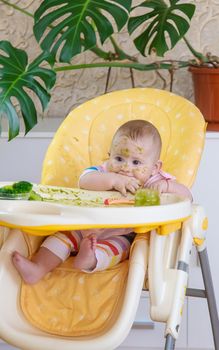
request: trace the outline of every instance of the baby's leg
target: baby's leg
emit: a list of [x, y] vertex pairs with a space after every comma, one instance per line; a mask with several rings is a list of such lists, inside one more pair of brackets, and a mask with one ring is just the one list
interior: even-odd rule
[[75, 259], [74, 267], [87, 272], [91, 272], [104, 270], [115, 265], [128, 258], [129, 253], [130, 249], [130, 240], [123, 236], [114, 236], [104, 240], [96, 240], [96, 236], [92, 235], [83, 239], [81, 243], [79, 252]]
[[15, 251], [12, 255], [12, 262], [24, 281], [28, 284], [33, 284], [38, 282], [42, 278], [49, 272], [58, 266], [62, 261], [59, 257], [45, 247], [40, 247], [37, 253], [33, 256], [31, 260], [21, 255]]
[[107, 269], [118, 264], [124, 260], [128, 259], [131, 244], [129, 239], [124, 236], [113, 236], [109, 238], [104, 240], [98, 240], [95, 255], [96, 253], [97, 263], [95, 269], [92, 271], [99, 271]]
[[48, 236], [42, 244], [38, 252], [33, 256], [31, 260], [24, 257], [17, 252], [12, 253], [12, 261], [15, 267], [25, 282], [29, 284], [33, 284], [36, 283], [48, 273], [58, 266], [62, 262], [66, 260], [72, 251], [78, 250], [78, 244], [82, 237], [79, 231], [74, 233], [70, 231], [63, 232], [58, 232], [52, 236]]
[[96, 236], [94, 235], [88, 235], [90, 236], [84, 238], [81, 242], [79, 251], [76, 257], [75, 258], [73, 267], [80, 270], [88, 271], [92, 271], [95, 267], [97, 262], [95, 253], [97, 241], [96, 240]]

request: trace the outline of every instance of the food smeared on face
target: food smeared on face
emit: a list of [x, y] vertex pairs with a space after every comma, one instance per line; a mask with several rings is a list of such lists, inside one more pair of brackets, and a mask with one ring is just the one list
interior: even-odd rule
[[144, 148], [139, 146], [135, 147], [137, 148], [137, 152], [140, 154], [142, 154], [144, 152]]
[[121, 155], [125, 157], [128, 157], [130, 154], [130, 152], [128, 148], [122, 148], [121, 151]]

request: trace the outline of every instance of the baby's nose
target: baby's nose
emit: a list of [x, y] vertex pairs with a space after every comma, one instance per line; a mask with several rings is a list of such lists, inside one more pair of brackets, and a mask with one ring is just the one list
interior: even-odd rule
[[129, 163], [126, 161], [125, 161], [122, 166], [123, 169], [128, 169], [129, 167]]
[[131, 167], [131, 164], [127, 161], [123, 163], [122, 170], [128, 172], [126, 171], [130, 171]]

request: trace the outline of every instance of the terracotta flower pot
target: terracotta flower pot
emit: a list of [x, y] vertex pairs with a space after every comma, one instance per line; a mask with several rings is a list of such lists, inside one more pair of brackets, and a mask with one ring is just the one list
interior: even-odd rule
[[190, 67], [189, 70], [192, 74], [193, 81], [194, 87], [195, 103], [202, 113], [205, 119], [208, 123], [207, 130], [215, 130], [219, 131], [219, 68], [197, 67]]

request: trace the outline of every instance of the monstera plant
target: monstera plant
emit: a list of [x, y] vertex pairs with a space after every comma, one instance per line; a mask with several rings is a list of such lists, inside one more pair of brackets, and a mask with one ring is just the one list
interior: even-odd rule
[[[14, 46], [9, 41], [0, 41], [0, 122], [3, 116], [8, 119], [9, 131], [9, 141], [19, 134], [19, 116], [23, 117], [26, 134], [37, 122], [37, 109], [33, 98], [33, 93], [37, 96], [44, 111], [50, 100], [50, 91], [56, 82], [56, 76], [60, 71], [96, 67], [127, 67], [140, 70], [165, 69], [170, 69], [174, 66], [179, 68], [188, 66], [191, 62], [177, 61], [159, 61], [149, 64], [140, 63], [119, 47], [113, 35], [126, 27], [131, 39], [143, 58], [153, 53], [161, 57], [172, 48], [183, 38], [198, 60], [206, 61], [206, 57], [195, 51], [184, 37], [188, 30], [195, 10], [195, 5], [181, 0], [146, 0], [135, 6], [135, 1], [127, 0], [43, 0], [33, 15], [7, 0], [0, 0], [3, 3], [16, 9], [33, 18], [33, 33], [41, 48], [41, 53], [31, 63], [28, 57], [28, 53]], [[99, 62], [78, 65], [74, 63], [74, 57], [88, 50], [92, 51], [100, 58]], [[103, 49], [103, 44], [109, 39], [115, 51], [109, 52]]]

